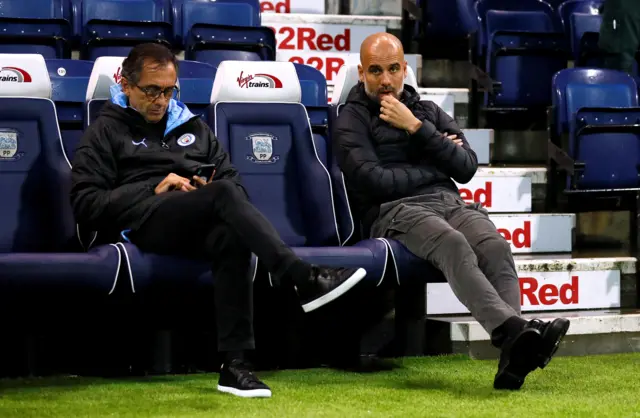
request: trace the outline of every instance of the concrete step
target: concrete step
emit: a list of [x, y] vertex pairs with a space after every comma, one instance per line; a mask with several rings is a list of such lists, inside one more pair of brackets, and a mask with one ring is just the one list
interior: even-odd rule
[[[490, 163], [490, 154], [491, 144], [493, 143], [494, 135], [494, 131], [491, 129], [462, 129], [465, 136], [471, 147], [475, 151], [478, 160], [478, 164], [487, 165]], [[453, 110], [452, 108], [448, 109], [442, 105], [440, 107], [452, 117]]]
[[[584, 258], [571, 258], [571, 254], [563, 255], [515, 255], [515, 262], [520, 282], [522, 312], [579, 310], [588, 309], [601, 309], [634, 307], [636, 302], [636, 257]], [[448, 283], [428, 283], [426, 306], [428, 315], [445, 315], [468, 314], [469, 312], [453, 293]]]
[[[551, 320], [559, 316], [569, 318], [571, 322], [569, 330], [556, 355], [561, 356], [577, 356], [633, 352], [640, 352], [640, 310], [599, 310], [597, 311], [579, 311], [561, 314], [557, 313], [527, 314], [523, 315], [526, 319], [540, 318], [544, 320]], [[478, 359], [499, 358], [499, 351], [491, 345], [488, 333], [470, 316], [463, 317], [449, 317], [429, 318], [427, 322], [427, 330], [429, 337], [431, 353], [449, 353], [466, 354]]]
[[546, 167], [519, 167], [507, 168], [481, 167], [471, 181], [466, 184], [458, 184], [461, 195], [466, 202], [481, 202], [490, 213], [526, 213], [532, 210], [532, 184], [544, 185], [546, 181]]
[[527, 253], [568, 253], [572, 251], [573, 236], [576, 220], [575, 214], [492, 214], [490, 218], [498, 230], [511, 245], [511, 249], [514, 254]]

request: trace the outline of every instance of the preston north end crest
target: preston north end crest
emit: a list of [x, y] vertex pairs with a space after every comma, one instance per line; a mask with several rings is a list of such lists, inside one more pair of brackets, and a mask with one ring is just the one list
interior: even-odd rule
[[248, 136], [246, 139], [251, 141], [252, 149], [252, 155], [248, 155], [247, 159], [255, 163], [264, 164], [274, 163], [279, 160], [279, 156], [274, 155], [274, 141], [278, 141], [276, 137], [270, 134], [264, 133], [257, 133]]
[[5, 159], [13, 159], [17, 152], [18, 148], [18, 136], [17, 132], [13, 131], [0, 130], [0, 160]]

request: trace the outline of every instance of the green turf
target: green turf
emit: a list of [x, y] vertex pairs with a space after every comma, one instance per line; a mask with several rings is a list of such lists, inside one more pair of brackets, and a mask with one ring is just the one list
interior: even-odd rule
[[215, 391], [217, 374], [209, 374], [113, 380], [76, 378], [71, 377], [16, 380], [0, 380], [0, 417], [63, 417], [68, 418], [91, 417], [257, 417], [473, 417], [477, 416], [496, 417], [543, 417], [560, 416], [619, 417], [640, 416], [640, 354], [555, 358], [545, 371], [533, 371], [520, 392], [501, 392], [493, 390], [491, 386], [496, 367], [496, 361], [479, 361], [457, 356], [398, 360], [399, 367], [394, 371], [365, 375], [323, 369], [261, 373], [261, 377], [273, 388], [274, 396], [270, 399], [241, 399]]

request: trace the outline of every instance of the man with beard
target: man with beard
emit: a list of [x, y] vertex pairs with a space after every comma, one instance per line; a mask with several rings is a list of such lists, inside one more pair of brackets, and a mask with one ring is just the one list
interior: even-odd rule
[[442, 272], [455, 294], [490, 335], [492, 344], [502, 350], [494, 385], [496, 389], [520, 389], [528, 373], [548, 364], [569, 327], [569, 320], [561, 318], [550, 322], [522, 319], [521, 314], [519, 282], [509, 244], [498, 232], [481, 205], [464, 203], [453, 180], [459, 183], [469, 183], [477, 169], [477, 158], [455, 121], [433, 102], [421, 100], [414, 88], [404, 84], [407, 65], [401, 43], [396, 37], [386, 33], [377, 33], [366, 38], [360, 49], [359, 83], [353, 88], [340, 112], [333, 134], [334, 151], [363, 228], [372, 237], [385, 237], [399, 241], [414, 255], [430, 262]]
[[[147, 43], [134, 47], [122, 64], [122, 82], [111, 87], [111, 100], [104, 105], [99, 116], [85, 132], [73, 159], [71, 201], [78, 224], [112, 239], [122, 234], [144, 251], [201, 259], [211, 262], [215, 288], [213, 304], [216, 312], [218, 347], [224, 359], [217, 390], [243, 397], [271, 397], [271, 389], [254, 375], [243, 353], [255, 348], [252, 311], [252, 277], [247, 274], [252, 252], [263, 262], [277, 285], [294, 288], [306, 313], [338, 298], [365, 277], [364, 269], [318, 267], [304, 262], [282, 241], [273, 226], [249, 201], [238, 172], [206, 123], [173, 97], [177, 90], [178, 63], [173, 53], [161, 44]], [[199, 166], [215, 164], [214, 171], [204, 179], [196, 174]]]

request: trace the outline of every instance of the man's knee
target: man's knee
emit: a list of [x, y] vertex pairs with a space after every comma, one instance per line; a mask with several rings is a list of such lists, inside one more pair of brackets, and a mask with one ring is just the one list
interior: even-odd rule
[[245, 197], [240, 188], [236, 183], [230, 180], [222, 179], [211, 182], [202, 188], [214, 196], [218, 199], [243, 199]]
[[221, 223], [214, 226], [207, 237], [206, 242], [207, 249], [210, 256], [218, 256], [222, 255], [229, 256], [245, 256], [249, 251], [244, 245], [237, 232], [227, 224]]

